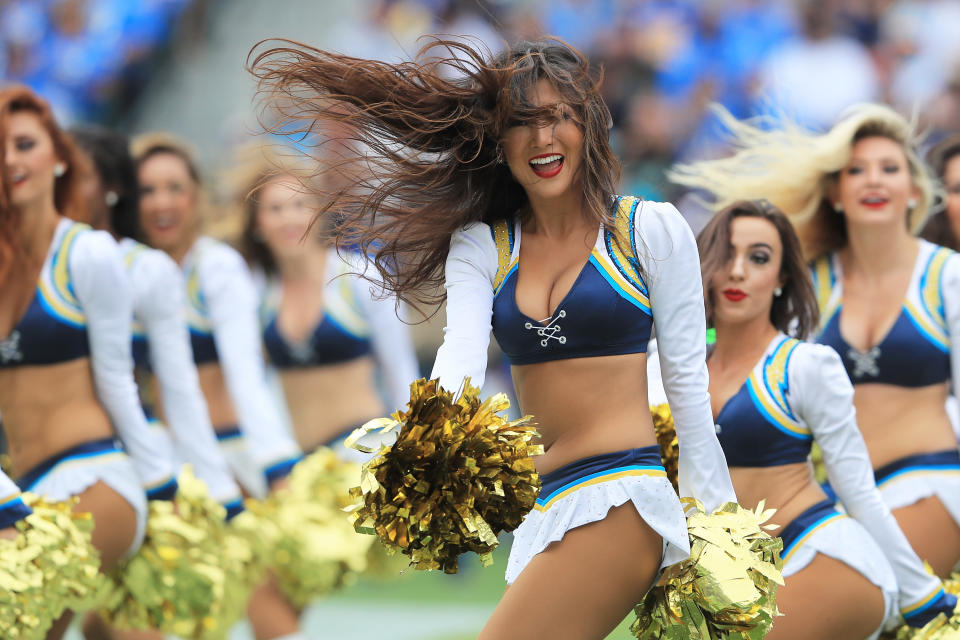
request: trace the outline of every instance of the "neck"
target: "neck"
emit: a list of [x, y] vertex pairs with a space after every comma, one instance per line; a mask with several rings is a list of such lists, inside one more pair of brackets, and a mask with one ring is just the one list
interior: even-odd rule
[[330, 247], [325, 244], [313, 244], [297, 254], [276, 258], [277, 268], [283, 279], [289, 282], [294, 281], [322, 282], [325, 276], [327, 253]]
[[848, 242], [843, 252], [845, 259], [845, 271], [869, 274], [879, 274], [900, 268], [907, 263], [912, 263], [917, 242], [901, 224], [880, 227], [874, 226], [864, 227], [848, 226]]
[[529, 198], [529, 206], [531, 214], [531, 231], [549, 237], [564, 237], [574, 231], [583, 227], [587, 220], [584, 214], [583, 198], [573, 191], [560, 197], [554, 198]]
[[20, 211], [19, 238], [20, 245], [29, 259], [44, 259], [56, 228], [62, 217], [57, 213], [52, 200], [33, 206], [23, 207]]
[[194, 245], [197, 239], [197, 235], [195, 232], [191, 232], [184, 241], [184, 242], [169, 250], [167, 250], [168, 255], [178, 264], [182, 263], [186, 255]]
[[752, 363], [758, 359], [757, 352], [762, 352], [779, 331], [771, 324], [768, 316], [760, 314], [755, 318], [746, 322], [734, 323], [715, 322], [716, 334], [716, 342], [711, 359], [722, 366], [737, 363], [747, 359]]

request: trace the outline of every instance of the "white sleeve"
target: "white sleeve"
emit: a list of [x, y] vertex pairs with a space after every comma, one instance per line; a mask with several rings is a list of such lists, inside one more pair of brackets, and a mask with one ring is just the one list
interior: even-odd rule
[[188, 331], [183, 316], [186, 298], [182, 275], [176, 264], [163, 252], [151, 250], [145, 252], [138, 258], [133, 275], [133, 285], [139, 289], [136, 298], [135, 316], [145, 328], [153, 371], [160, 386], [165, 419], [173, 433], [177, 447], [183, 459], [192, 465], [194, 472], [208, 487], [211, 497], [222, 503], [233, 502], [240, 498], [240, 491], [230, 472], [218, 446], [210, 420], [207, 406], [200, 389], [197, 372], [192, 357]]
[[86, 316], [91, 356], [91, 365], [97, 394], [127, 452], [131, 457], [142, 482], [148, 491], [167, 485], [175, 478], [177, 468], [170, 441], [160, 432], [150, 430], [140, 403], [133, 375], [132, 342], [133, 298], [118, 246], [106, 232], [90, 231], [78, 235], [69, 258], [70, 272], [76, 296]]
[[[397, 307], [395, 296], [385, 296], [381, 288], [354, 274], [347, 276], [353, 278], [354, 291], [364, 315], [370, 326], [373, 352], [381, 373], [388, 413], [405, 407], [410, 397], [410, 384], [420, 377], [416, 355], [409, 326], [398, 316], [403, 310]], [[372, 268], [372, 265], [358, 264], [356, 270], [362, 273], [365, 268]]]
[[473, 223], [453, 234], [445, 267], [446, 319], [443, 342], [438, 351], [430, 379], [440, 378], [441, 387], [454, 392], [458, 391], [467, 376], [475, 387], [483, 387], [487, 363], [487, 354], [492, 326], [493, 284], [498, 262], [496, 248], [488, 225], [481, 223]]
[[238, 417], [239, 427], [245, 438], [250, 455], [263, 470], [269, 482], [285, 474], [302, 455], [299, 447], [290, 434], [283, 427], [282, 420], [267, 387], [259, 329], [257, 296], [249, 270], [238, 253], [222, 244], [208, 247], [201, 258], [200, 269], [200, 284], [209, 312], [217, 351], [230, 396]]
[[679, 446], [679, 463], [678, 480], [680, 496], [699, 499], [708, 511], [736, 498], [722, 449], [716, 436], [708, 388], [708, 374], [706, 364], [706, 326], [698, 251], [691, 229], [674, 207], [668, 203], [644, 202], [636, 218], [639, 257], [642, 263], [655, 325], [663, 387], [675, 422]]
[[0, 529], [4, 529], [12, 526], [18, 521], [32, 513], [32, 509], [23, 502], [20, 489], [6, 474], [0, 471]]
[[960, 388], [960, 254], [953, 254], [947, 260], [945, 265], [941, 283], [941, 289], [943, 297], [944, 309], [949, 338], [952, 384], [953, 394], [957, 395]]
[[941, 583], [937, 577], [926, 573], [923, 563], [912, 548], [877, 489], [869, 455], [856, 421], [856, 413], [853, 403], [854, 391], [838, 354], [829, 347], [804, 343], [798, 346], [791, 357], [788, 398], [796, 412], [810, 430], [823, 453], [823, 460], [830, 482], [847, 512], [865, 527], [883, 551], [894, 570], [899, 588], [899, 604], [902, 611], [925, 600], [940, 589]]

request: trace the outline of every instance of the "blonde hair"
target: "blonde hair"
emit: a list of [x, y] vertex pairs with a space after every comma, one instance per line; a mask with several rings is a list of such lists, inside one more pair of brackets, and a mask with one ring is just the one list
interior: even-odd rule
[[714, 110], [730, 133], [735, 153], [729, 157], [674, 166], [667, 174], [670, 179], [680, 185], [709, 192], [714, 197], [707, 205], [718, 212], [738, 201], [766, 199], [786, 214], [796, 228], [807, 260], [840, 248], [847, 242], [845, 221], [834, 209], [829, 199], [829, 191], [838, 173], [850, 160], [854, 143], [862, 138], [878, 136], [890, 139], [901, 146], [907, 159], [911, 179], [919, 192], [916, 205], [908, 214], [908, 227], [914, 235], [922, 228], [934, 200], [935, 190], [934, 181], [913, 149], [915, 128], [904, 117], [889, 107], [877, 104], [860, 104], [849, 108], [839, 122], [825, 134], [815, 134], [786, 119], [776, 129], [764, 127], [764, 122], [739, 121], [722, 107], [715, 105]]

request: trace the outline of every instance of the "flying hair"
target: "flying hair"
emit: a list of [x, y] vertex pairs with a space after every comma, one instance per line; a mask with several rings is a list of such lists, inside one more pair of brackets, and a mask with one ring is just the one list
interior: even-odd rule
[[912, 180], [919, 192], [916, 206], [908, 213], [908, 227], [914, 235], [922, 228], [934, 198], [934, 183], [927, 170], [914, 151], [915, 133], [912, 123], [888, 106], [875, 104], [859, 104], [849, 108], [837, 124], [824, 134], [813, 133], [786, 119], [778, 119], [774, 124], [763, 120], [743, 121], [736, 118], [720, 105], [714, 105], [713, 110], [730, 133], [733, 155], [723, 158], [676, 165], [668, 172], [668, 178], [677, 184], [709, 193], [711, 200], [706, 204], [714, 210], [721, 210], [739, 201], [765, 199], [784, 212], [795, 226], [808, 260], [845, 246], [847, 239], [844, 218], [835, 211], [828, 195], [838, 173], [850, 161], [853, 145], [863, 138], [879, 136], [895, 141], [904, 151]]

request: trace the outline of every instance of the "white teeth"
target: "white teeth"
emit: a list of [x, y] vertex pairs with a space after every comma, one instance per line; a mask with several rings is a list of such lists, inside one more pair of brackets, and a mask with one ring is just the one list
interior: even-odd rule
[[870, 198], [866, 198], [862, 201], [869, 204], [874, 204], [885, 203], [887, 200], [884, 198], [877, 197], [874, 197]]
[[562, 160], [563, 156], [559, 154], [552, 154], [554, 155], [545, 156], [537, 158], [530, 160], [530, 164], [537, 165], [542, 165]]

